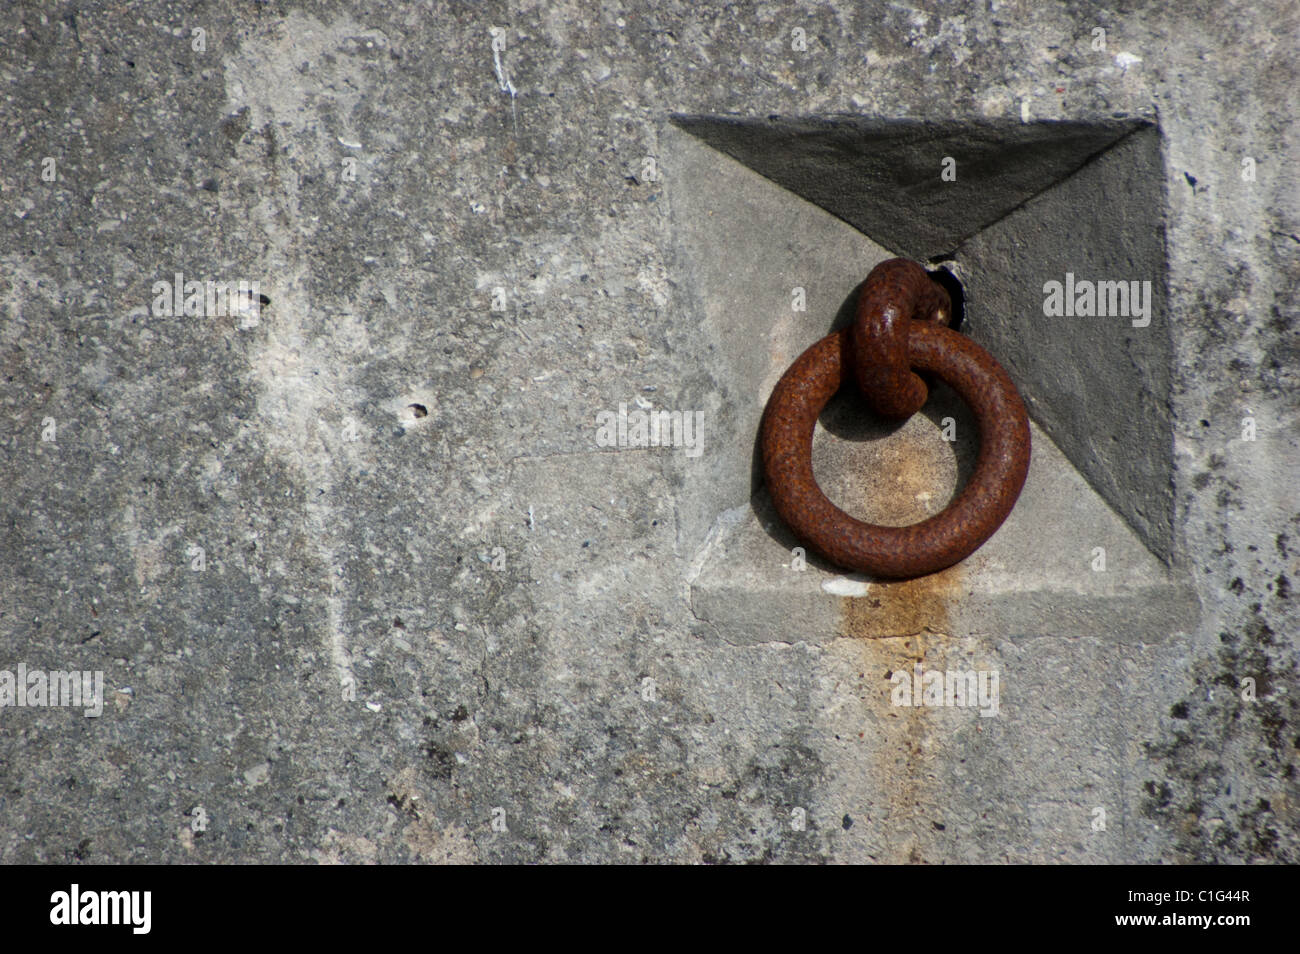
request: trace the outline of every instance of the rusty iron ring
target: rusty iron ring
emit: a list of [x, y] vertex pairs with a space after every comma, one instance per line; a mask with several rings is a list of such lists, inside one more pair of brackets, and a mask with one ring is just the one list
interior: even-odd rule
[[[810, 460], [816, 419], [845, 380], [845, 368], [860, 370], [871, 363], [854, 344], [854, 332], [861, 339], [864, 314], [898, 289], [890, 282], [873, 284], [874, 270], [860, 294], [859, 325], [834, 332], [808, 348], [785, 372], [768, 401], [761, 426], [760, 445], [766, 483], [776, 511], [800, 540], [842, 568], [887, 578], [914, 578], [946, 568], [969, 556], [998, 529], [1015, 504], [1028, 473], [1030, 441], [1026, 409], [1011, 378], [982, 347], [927, 315], [913, 321], [903, 312], [907, 368], [931, 372], [950, 385], [971, 408], [978, 425], [980, 448], [973, 474], [958, 496], [939, 514], [907, 527], [887, 527], [860, 522], [831, 503], [817, 485]], [[886, 416], [905, 417], [916, 393], [910, 399], [896, 398]], [[919, 292], [910, 297], [932, 309], [935, 303]], [[921, 266], [905, 263], [924, 276]], [[883, 263], [894, 267], [904, 259]], [[921, 404], [927, 394], [922, 383]]]

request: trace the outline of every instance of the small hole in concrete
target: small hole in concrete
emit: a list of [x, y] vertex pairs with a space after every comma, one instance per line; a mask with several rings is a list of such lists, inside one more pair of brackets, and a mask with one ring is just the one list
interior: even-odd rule
[[955, 330], [959, 330], [964, 320], [964, 303], [965, 297], [963, 284], [948, 268], [945, 263], [954, 261], [950, 258], [939, 257], [930, 259], [927, 271], [931, 278], [948, 292], [952, 302], [952, 312], [949, 322], [949, 327]]
[[427, 417], [428, 411], [425, 405], [417, 403], [408, 405], [408, 409], [415, 418], [422, 418]]

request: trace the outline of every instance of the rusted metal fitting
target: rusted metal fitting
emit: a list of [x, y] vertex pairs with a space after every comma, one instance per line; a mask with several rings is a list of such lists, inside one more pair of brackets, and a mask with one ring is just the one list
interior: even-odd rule
[[[766, 404], [759, 439], [766, 485], [777, 512], [799, 540], [840, 567], [880, 577], [909, 578], [937, 572], [969, 556], [995, 532], [1013, 508], [1023, 486], [1030, 461], [1030, 437], [1026, 409], [1011, 378], [983, 348], [946, 326], [952, 308], [946, 291], [931, 280], [919, 263], [893, 258], [874, 267], [861, 289], [854, 325], [826, 336], [806, 350], [783, 375]], [[941, 513], [908, 527], [884, 527], [856, 520], [830, 502], [818, 487], [811, 464], [812, 439], [817, 418], [844, 381], [849, 368], [871, 411], [893, 420], [905, 419], [924, 405], [929, 391], [915, 370], [931, 372], [952, 387], [972, 409], [979, 429], [980, 448], [973, 474], [959, 494]]]

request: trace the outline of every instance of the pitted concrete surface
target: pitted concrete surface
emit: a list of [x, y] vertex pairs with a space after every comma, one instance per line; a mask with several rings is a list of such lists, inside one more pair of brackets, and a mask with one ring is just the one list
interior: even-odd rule
[[[900, 3], [820, 4], [288, 3], [15, 3], [0, 26], [0, 468], [0, 701], [7, 672], [103, 672], [103, 714], [41, 704], [0, 708], [0, 860], [116, 862], [1293, 862], [1300, 860], [1296, 575], [1300, 558], [1299, 192], [1295, 186], [1296, 13], [1289, 4]], [[800, 572], [753, 479], [755, 415], [795, 343], [823, 332], [884, 248], [768, 180], [717, 200], [733, 217], [712, 232], [749, 280], [708, 292], [720, 266], [683, 260], [698, 213], [685, 151], [710, 148], [672, 122], [672, 115], [921, 121], [943, 129], [1021, 121], [1149, 122], [1159, 131], [1167, 274], [1095, 276], [1163, 282], [1171, 357], [1107, 370], [1139, 391], [1167, 379], [1166, 422], [1134, 422], [1132, 432], [1173, 435], [1168, 455], [1106, 460], [1113, 484], [1047, 448], [1008, 528], [957, 571], [904, 585], [894, 600], [919, 626], [892, 627], [871, 589], [810, 558]], [[819, 439], [819, 473], [849, 507], [873, 486], [840, 468], [872, 464], [923, 507], [952, 492], [968, 448], [939, 441], [931, 416], [886, 434], [858, 424], [847, 397]], [[1115, 488], [1148, 483], [1155, 460], [1171, 475], [1173, 565], [1136, 533]], [[260, 313], [183, 314], [187, 282], [256, 282]], [[970, 705], [897, 705], [917, 670], [972, 675]], [[638, 414], [671, 411], [668, 446], [640, 446]], [[1070, 266], [1069, 220], [1031, 238]], [[1071, 320], [1028, 308], [1026, 341]], [[1097, 217], [1112, 217], [1129, 196], [1097, 191]], [[1061, 412], [1055, 444], [1088, 446]], [[1045, 276], [1005, 292], [1033, 306]], [[180, 273], [182, 315], [162, 306]]]

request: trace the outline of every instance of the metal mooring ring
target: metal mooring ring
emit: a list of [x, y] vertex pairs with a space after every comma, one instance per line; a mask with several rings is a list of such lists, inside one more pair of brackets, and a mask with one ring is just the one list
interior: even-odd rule
[[[1031, 457], [1027, 411], [1012, 380], [986, 350], [944, 325], [949, 299], [917, 263], [895, 258], [874, 268], [861, 290], [856, 325], [828, 335], [807, 349], [784, 373], [765, 407], [759, 441], [766, 483], [776, 511], [800, 540], [841, 568], [889, 578], [909, 578], [937, 572], [969, 556], [995, 532], [1013, 508], [1023, 486]], [[889, 417], [906, 417], [924, 403], [927, 388], [910, 369], [932, 372], [952, 387], [971, 408], [978, 424], [980, 447], [973, 475], [957, 497], [940, 513], [910, 527], [887, 527], [860, 522], [831, 503], [818, 487], [810, 460], [816, 419], [844, 381], [846, 368], [853, 368], [873, 408]]]

